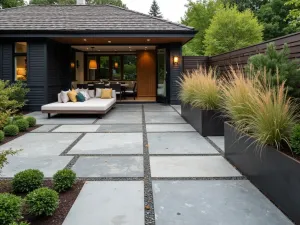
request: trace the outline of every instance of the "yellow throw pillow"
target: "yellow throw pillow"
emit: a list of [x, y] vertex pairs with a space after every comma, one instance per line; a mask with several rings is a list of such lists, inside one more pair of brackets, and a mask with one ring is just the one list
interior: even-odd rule
[[77, 97], [76, 99], [77, 93], [74, 89], [72, 91], [68, 92], [68, 96], [71, 101], [73, 102], [77, 102]]
[[99, 98], [104, 99], [111, 99], [112, 97], [112, 89], [101, 89], [101, 97]]

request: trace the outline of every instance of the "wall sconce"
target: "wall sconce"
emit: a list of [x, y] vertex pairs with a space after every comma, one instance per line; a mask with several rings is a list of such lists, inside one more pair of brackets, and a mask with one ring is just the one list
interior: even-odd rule
[[76, 60], [76, 67], [79, 68], [80, 67], [79, 60]]
[[118, 62], [115, 62], [114, 65], [115, 69], [117, 69], [119, 65], [118, 66]]
[[72, 62], [70, 64], [71, 69], [74, 69], [75, 68], [75, 64], [76, 63]]
[[89, 63], [89, 69], [94, 70], [98, 69], [97, 68], [97, 64], [96, 60], [90, 60]]
[[179, 57], [178, 56], [174, 56], [173, 59], [173, 61], [174, 65], [178, 65], [179, 63]]

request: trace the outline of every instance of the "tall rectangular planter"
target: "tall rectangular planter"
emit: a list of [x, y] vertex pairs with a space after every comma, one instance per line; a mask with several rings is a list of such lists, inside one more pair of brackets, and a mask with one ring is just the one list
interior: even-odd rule
[[293, 221], [297, 224], [300, 224], [300, 163], [294, 159], [270, 146], [267, 146], [262, 149], [258, 148], [253, 144], [254, 139], [246, 135], [241, 135], [234, 127], [227, 123], [225, 123], [225, 157], [263, 193], [280, 209]]
[[191, 105], [187, 104], [182, 104], [181, 107], [181, 116], [196, 130], [203, 136], [223, 136], [224, 134], [224, 119], [220, 112], [216, 110], [203, 110], [199, 108], [192, 107]]

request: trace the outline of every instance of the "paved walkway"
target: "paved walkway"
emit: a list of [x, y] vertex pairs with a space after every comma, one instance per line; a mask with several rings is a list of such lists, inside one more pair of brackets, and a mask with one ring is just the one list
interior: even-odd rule
[[52, 177], [57, 170], [67, 167], [73, 169], [79, 177], [87, 181], [67, 217], [63, 225], [102, 224], [107, 225], [141, 225], [145, 224], [168, 225], [214, 225], [218, 224], [227, 225], [279, 225], [292, 224], [278, 209], [231, 165], [222, 157], [224, 142], [223, 137], [203, 138], [188, 124], [180, 117], [180, 107], [165, 106], [157, 104], [145, 105], [119, 105], [102, 119], [91, 117], [74, 116], [70, 117], [62, 116], [49, 119], [38, 111], [31, 114], [37, 118], [38, 124], [45, 124], [36, 130], [0, 147], [0, 151], [7, 148], [24, 149], [20, 154], [9, 158], [9, 164], [3, 169], [2, 177], [10, 177], [22, 170], [30, 168], [37, 168], [44, 172], [46, 177]]

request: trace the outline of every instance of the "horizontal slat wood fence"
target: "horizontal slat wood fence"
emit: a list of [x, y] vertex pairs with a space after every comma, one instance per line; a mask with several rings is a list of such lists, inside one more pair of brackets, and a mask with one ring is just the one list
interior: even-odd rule
[[265, 42], [255, 45], [233, 51], [226, 53], [210, 57], [204, 56], [184, 56], [183, 61], [184, 71], [196, 69], [200, 65], [205, 66], [218, 67], [220, 71], [224, 71], [228, 69], [231, 65], [235, 67], [239, 66], [240, 67], [244, 67], [247, 63], [249, 57], [256, 54], [265, 52], [267, 44], [273, 42], [275, 43], [278, 50], [282, 49], [285, 42], [289, 46], [290, 54], [289, 58], [293, 59], [297, 58], [300, 59], [300, 32], [278, 38]]

